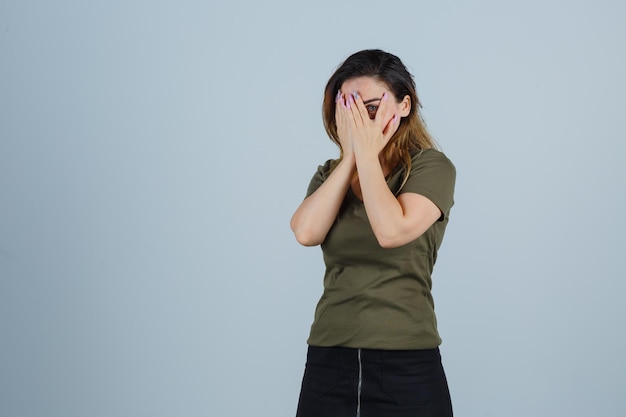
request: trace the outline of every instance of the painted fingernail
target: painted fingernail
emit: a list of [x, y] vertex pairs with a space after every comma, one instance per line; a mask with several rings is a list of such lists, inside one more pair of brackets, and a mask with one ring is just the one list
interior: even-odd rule
[[341, 97], [341, 93], [340, 90], [338, 90], [336, 96], [335, 100], [337, 103], [340, 99]]
[[358, 99], [359, 95], [357, 91], [353, 91], [352, 94], [352, 95], [354, 99]]
[[386, 92], [384, 93], [382, 98], [384, 99], [382, 100], [387, 100], [388, 96]]

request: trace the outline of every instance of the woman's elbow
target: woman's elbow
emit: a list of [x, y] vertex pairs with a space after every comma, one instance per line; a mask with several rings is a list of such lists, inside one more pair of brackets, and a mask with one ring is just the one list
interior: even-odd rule
[[380, 232], [375, 234], [377, 241], [380, 246], [385, 249], [390, 249], [399, 247], [409, 243], [415, 239], [409, 234], [404, 234], [399, 232], [393, 233], [388, 233]]
[[312, 231], [298, 224], [296, 220], [292, 218], [290, 225], [292, 231], [298, 243], [304, 246], [315, 246], [321, 243], [319, 237]]
[[377, 236], [377, 240], [379, 245], [383, 248], [386, 249], [390, 249], [398, 247], [403, 245], [404, 243], [400, 242], [399, 240], [394, 238], [390, 236]]
[[314, 234], [303, 231], [293, 230], [296, 239], [298, 243], [304, 246], [314, 246], [318, 245], [322, 243], [323, 239], [321, 240], [316, 236]]

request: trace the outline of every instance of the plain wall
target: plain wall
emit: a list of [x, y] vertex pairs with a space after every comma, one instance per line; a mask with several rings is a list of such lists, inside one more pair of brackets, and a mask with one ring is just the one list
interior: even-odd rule
[[359, 49], [382, 48], [399, 56], [415, 76], [427, 126], [458, 170], [456, 201], [433, 279], [443, 356], [456, 415], [467, 417], [617, 416], [626, 414], [625, 305], [625, 196], [626, 3], [619, 1], [504, 1], [290, 2], [112, 1], [106, 2], [1, 0], [0, 5], [0, 415], [10, 417], [235, 416], [294, 416], [306, 353], [306, 338], [322, 288], [323, 267], [320, 249], [299, 247], [289, 229], [289, 220], [318, 164], [339, 154], [324, 133], [321, 118], [322, 91], [329, 76], [342, 60]]

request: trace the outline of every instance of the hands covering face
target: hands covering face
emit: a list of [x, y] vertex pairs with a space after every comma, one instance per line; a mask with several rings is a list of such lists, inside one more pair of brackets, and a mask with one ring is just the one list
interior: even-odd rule
[[356, 91], [346, 96], [338, 91], [336, 98], [335, 116], [338, 137], [345, 157], [354, 155], [356, 157], [373, 157], [377, 159], [379, 155], [397, 129], [400, 119], [397, 113], [397, 109], [389, 100], [390, 93], [384, 92], [377, 110], [368, 110], [361, 97]]

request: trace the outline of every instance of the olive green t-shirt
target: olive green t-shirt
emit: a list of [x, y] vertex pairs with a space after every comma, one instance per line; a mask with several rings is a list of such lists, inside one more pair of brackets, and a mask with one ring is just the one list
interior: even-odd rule
[[[410, 192], [425, 196], [440, 208], [443, 216], [419, 238], [403, 246], [385, 249], [379, 245], [368, 220], [363, 202], [349, 189], [334, 223], [321, 246], [326, 267], [324, 278], [324, 291], [317, 305], [308, 343], [313, 346], [337, 346], [376, 349], [428, 349], [440, 346], [441, 340], [438, 333], [431, 290], [432, 286], [431, 275], [443, 237], [452, 205], [456, 171], [454, 166], [444, 154], [434, 148], [412, 153], [412, 166], [408, 180], [400, 190], [405, 171], [401, 166], [388, 176], [387, 183], [394, 194]], [[307, 196], [311, 195], [329, 175], [332, 161], [328, 161], [319, 167], [309, 185]]]

